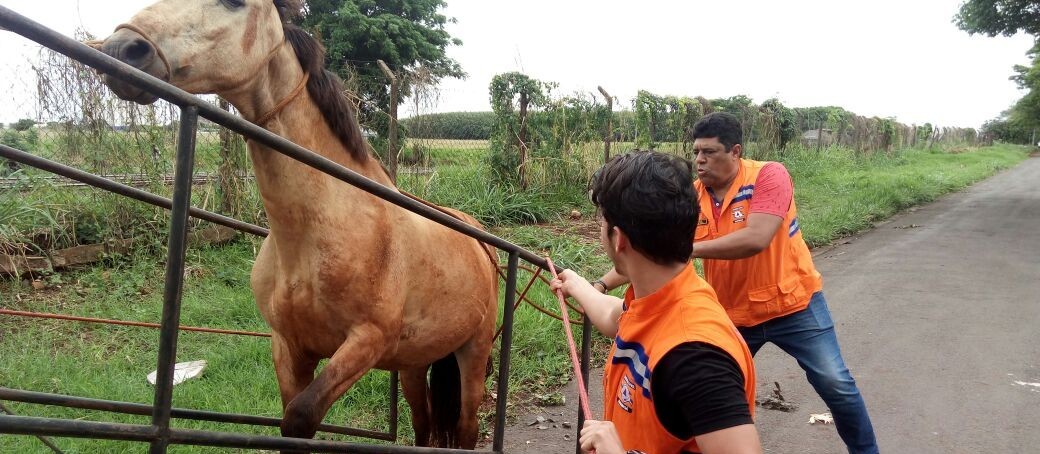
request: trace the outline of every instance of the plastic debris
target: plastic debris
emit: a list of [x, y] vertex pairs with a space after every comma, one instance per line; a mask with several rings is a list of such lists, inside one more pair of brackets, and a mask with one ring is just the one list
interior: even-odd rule
[[[197, 360], [199, 361], [194, 361], [178, 363], [175, 364], [173, 379], [173, 384], [177, 385], [187, 380], [198, 377], [203, 372], [208, 362], [204, 360]], [[147, 375], [147, 379], [150, 384], [155, 385], [157, 377], [157, 371], [153, 371]]]
[[833, 418], [830, 412], [826, 413], [818, 414], [811, 414], [809, 419], [808, 424], [814, 424], [818, 423], [827, 424], [833, 424]]

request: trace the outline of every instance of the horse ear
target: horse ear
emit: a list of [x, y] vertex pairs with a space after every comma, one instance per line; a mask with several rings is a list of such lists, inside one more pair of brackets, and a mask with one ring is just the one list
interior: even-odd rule
[[288, 6], [284, 0], [274, 0], [273, 2], [278, 12], [280, 18], [283, 23], [288, 23], [289, 19], [289, 11]]
[[272, 0], [275, 6], [283, 23], [287, 24], [291, 22], [292, 19], [302, 17], [305, 11], [305, 4], [303, 0]]

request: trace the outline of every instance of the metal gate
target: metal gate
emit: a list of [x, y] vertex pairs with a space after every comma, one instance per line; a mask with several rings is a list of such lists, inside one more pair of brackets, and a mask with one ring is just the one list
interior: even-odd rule
[[[508, 253], [495, 422], [492, 452], [503, 453], [503, 448], [517, 273], [520, 258], [547, 271], [549, 266], [544, 259], [523, 248], [407, 197], [169, 84], [142, 72], [8, 9], [0, 5], [0, 29], [9, 30], [75, 60], [134, 85], [178, 106], [181, 110], [177, 146], [173, 196], [171, 200], [5, 146], [0, 145], [0, 156], [73, 179], [109, 191], [172, 210], [170, 222], [155, 396], [152, 405], [1, 388], [0, 399], [138, 415], [152, 415], [152, 425], [142, 425], [6, 415], [0, 415], [0, 433], [43, 436], [47, 435], [149, 442], [151, 454], [165, 453], [169, 444], [260, 449], [295, 449], [319, 452], [360, 453], [463, 453], [467, 450], [378, 445], [292, 438], [214, 431], [170, 428], [170, 418], [177, 418], [278, 427], [280, 419], [255, 416], [172, 408], [172, 392], [189, 215], [256, 235], [266, 235], [266, 229], [214, 213], [190, 207], [197, 121], [201, 116], [300, 162], [368, 192], [387, 201]], [[391, 429], [386, 433], [322, 424], [321, 431], [392, 441], [396, 440], [396, 374], [391, 375]], [[587, 382], [591, 324], [585, 319], [582, 346], [582, 373]], [[580, 410], [576, 431], [583, 425]]]

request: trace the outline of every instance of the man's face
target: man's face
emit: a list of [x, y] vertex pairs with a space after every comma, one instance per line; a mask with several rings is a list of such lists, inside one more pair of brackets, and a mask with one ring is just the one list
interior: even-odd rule
[[601, 214], [597, 215], [599, 225], [601, 246], [610, 258], [612, 259], [613, 249], [611, 242], [608, 223]]
[[614, 264], [617, 271], [623, 273], [618, 264], [614, 244], [616, 232], [611, 232], [612, 229], [602, 215], [603, 214], [597, 215], [600, 229], [600, 237], [601, 245], [608, 257]]
[[724, 145], [715, 136], [713, 138], [698, 138], [694, 140], [693, 145], [695, 156], [694, 160], [697, 177], [708, 187], [716, 188], [731, 182], [736, 175], [739, 168], [739, 157], [742, 145], [736, 143], [728, 152]]

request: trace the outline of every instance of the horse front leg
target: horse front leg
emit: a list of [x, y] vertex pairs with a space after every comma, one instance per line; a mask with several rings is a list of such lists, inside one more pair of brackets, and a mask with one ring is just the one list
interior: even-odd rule
[[283, 412], [290, 402], [308, 386], [314, 379], [314, 372], [319, 360], [307, 357], [300, 352], [294, 352], [286, 341], [276, 334], [272, 334], [272, 349], [275, 371], [280, 390]]
[[317, 428], [334, 402], [375, 365], [384, 352], [386, 336], [373, 324], [358, 326], [331, 357], [322, 371], [313, 382], [291, 400], [285, 409], [281, 425], [282, 436], [301, 438], [313, 438]]

